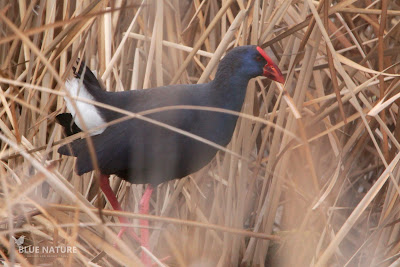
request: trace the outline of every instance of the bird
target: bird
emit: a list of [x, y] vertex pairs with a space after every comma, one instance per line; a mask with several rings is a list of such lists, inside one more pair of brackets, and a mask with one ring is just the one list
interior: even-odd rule
[[[66, 105], [69, 113], [58, 114], [57, 120], [65, 129], [67, 135], [78, 133], [85, 127], [90, 131], [100, 176], [100, 186], [114, 209], [122, 209], [109, 185], [108, 177], [113, 174], [133, 184], [148, 184], [141, 201], [141, 213], [148, 212], [151, 193], [154, 187], [166, 181], [185, 177], [196, 172], [208, 164], [214, 157], [219, 149], [194, 138], [139, 118], [132, 118], [107, 126], [105, 124], [127, 116], [119, 112], [80, 101], [73, 105], [71, 98], [65, 97]], [[138, 113], [154, 109], [185, 105], [189, 106], [217, 108], [240, 112], [244, 101], [249, 80], [259, 76], [264, 76], [279, 83], [284, 83], [285, 80], [279, 68], [260, 46], [253, 45], [233, 47], [220, 61], [214, 79], [208, 83], [168, 85], [150, 89], [115, 92], [105, 91], [91, 70], [83, 63], [78, 70], [74, 69], [75, 77], [66, 81], [65, 86], [71, 96], [89, 99], [133, 113]], [[230, 142], [238, 119], [237, 115], [201, 109], [172, 109], [150, 112], [144, 116], [149, 119], [168, 125], [205, 139], [224, 147]], [[94, 170], [90, 152], [86, 138], [81, 138], [59, 147], [58, 152], [63, 155], [76, 157], [76, 173], [80, 175]], [[81, 116], [77, 116], [77, 108]], [[149, 233], [141, 232], [143, 236]]]
[[23, 245], [25, 236], [23, 235], [21, 235], [17, 240], [13, 235], [12, 237], [14, 240], [16, 245], [19, 246]]

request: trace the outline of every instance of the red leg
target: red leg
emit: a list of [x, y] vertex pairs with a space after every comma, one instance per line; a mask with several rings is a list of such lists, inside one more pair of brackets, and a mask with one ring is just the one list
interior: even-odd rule
[[[149, 232], [148, 228], [149, 224], [147, 220], [140, 219], [139, 221], [141, 228], [140, 230], [141, 234], [141, 239], [136, 235], [131, 228], [122, 227], [122, 228], [118, 234], [118, 237], [121, 237], [125, 230], [129, 230], [128, 231], [134, 239], [141, 243], [142, 246], [148, 249], [149, 247], [148, 240], [149, 242]], [[100, 186], [103, 192], [109, 201], [114, 210], [123, 211], [115, 195], [110, 186], [108, 177], [110, 176], [101, 174], [100, 177]], [[149, 204], [153, 188], [151, 185], [148, 185], [140, 201], [140, 214], [148, 214], [149, 210]], [[142, 262], [147, 266], [151, 266], [151, 261], [147, 254], [142, 250]], [[123, 217], [119, 216], [119, 221], [122, 223], [129, 223], [127, 219]]]
[[[122, 209], [115, 195], [110, 186], [108, 177], [110, 176], [102, 174], [100, 176], [100, 186], [103, 192], [110, 203], [114, 210], [121, 211], [122, 211]], [[129, 234], [136, 240], [142, 244], [142, 240], [136, 235], [132, 229], [133, 228], [122, 227], [118, 235], [118, 237], [122, 237], [120, 236], [126, 231], [124, 230], [128, 230]], [[130, 222], [124, 217], [119, 216], [118, 218], [120, 222], [126, 224]]]
[[[148, 214], [149, 210], [149, 204], [153, 189], [152, 185], [149, 184], [146, 189], [140, 201], [140, 214]], [[141, 245], [146, 248], [149, 249], [149, 231], [148, 226], [149, 228], [149, 224], [148, 220], [140, 219], [139, 221], [141, 228], [140, 230], [141, 234]], [[151, 263], [149, 258], [147, 254], [142, 250], [141, 254], [142, 260], [142, 261], [145, 265], [146, 266], [151, 266]]]

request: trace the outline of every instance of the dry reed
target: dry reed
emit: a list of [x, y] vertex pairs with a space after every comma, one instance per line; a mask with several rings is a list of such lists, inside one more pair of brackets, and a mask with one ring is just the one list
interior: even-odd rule
[[[0, 20], [2, 27], [0, 42], [0, 263], [10, 265], [17, 263], [23, 266], [54, 265], [77, 266], [140, 266], [139, 254], [143, 248], [127, 236], [118, 241], [116, 234], [121, 226], [116, 217], [122, 214], [131, 220], [133, 229], [139, 234], [139, 217], [150, 220], [150, 250], [146, 250], [157, 266], [400, 266], [399, 181], [399, 100], [399, 1], [312, 0], [296, 1], [225, 0], [163, 1], [148, 0], [80, 1], [0, 1]], [[73, 158], [63, 158], [56, 152], [59, 144], [67, 142], [54, 118], [65, 109], [63, 84], [77, 58], [82, 58], [98, 75], [108, 91], [139, 90], [173, 83], [202, 83], [213, 79], [219, 59], [233, 46], [258, 43], [275, 58], [287, 78], [284, 87], [261, 78], [252, 79], [233, 139], [206, 168], [184, 179], [169, 182], [157, 187], [151, 202], [151, 215], [138, 215], [138, 202], [144, 190], [143, 185], [131, 185], [113, 176], [110, 183], [126, 212], [114, 212], [106, 202], [101, 219], [96, 208], [98, 197], [94, 173], [76, 176]], [[59, 246], [77, 248], [73, 253], [20, 253], [17, 241], [25, 238], [22, 246], [51, 247]], [[124, 112], [126, 116], [143, 118], [143, 114]]]

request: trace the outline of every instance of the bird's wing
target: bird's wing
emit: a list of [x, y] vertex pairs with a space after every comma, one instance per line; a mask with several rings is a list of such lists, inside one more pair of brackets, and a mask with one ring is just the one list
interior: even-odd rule
[[[157, 161], [172, 161], [171, 157], [175, 157], [179, 148], [179, 143], [185, 142], [183, 136], [160, 126], [155, 126], [154, 124], [137, 119], [133, 119], [110, 126], [102, 133], [91, 137], [94, 147], [98, 165], [101, 172], [105, 174], [112, 174], [122, 170], [134, 168], [151, 168], [151, 162]], [[79, 176], [94, 169], [92, 162], [91, 155], [88, 148], [88, 144], [86, 139], [78, 139], [69, 144], [62, 146], [58, 149], [59, 153], [65, 155], [72, 155], [77, 157], [76, 171]], [[158, 117], [157, 120], [182, 129], [177, 120], [164, 121], [164, 118]]]
[[[205, 148], [208, 160], [208, 154], [215, 151], [209, 151], [208, 146], [201, 145], [201, 142], [195, 141], [191, 138], [154, 124], [137, 119], [132, 119], [107, 127], [103, 133], [91, 137], [93, 142], [99, 170], [104, 174], [117, 174], [124, 170], [134, 170], [136, 177], [141, 174], [145, 176], [156, 176], [156, 169], [163, 171], [170, 170], [170, 174], [165, 173], [160, 175], [171, 178], [181, 177], [187, 174], [188, 171], [178, 172], [183, 168], [178, 166], [185, 163], [187, 159], [181, 156], [196, 153], [198, 153], [198, 158]], [[198, 119], [202, 116], [207, 115], [202, 112], [190, 111], [171, 110], [162, 112], [148, 116], [152, 119], [209, 139], [211, 138], [197, 129], [202, 127], [204, 119]], [[93, 170], [92, 158], [88, 148], [87, 139], [80, 139], [59, 148], [58, 153], [66, 155], [72, 155], [77, 157], [76, 171], [79, 176]]]
[[[126, 142], [128, 142], [129, 138], [128, 131], [125, 131], [126, 127], [123, 125], [115, 125], [106, 128], [106, 129], [103, 133], [91, 137], [94, 147], [98, 165], [101, 171], [107, 170], [107, 173], [112, 173], [115, 171], [126, 168], [128, 152], [129, 147]], [[92, 157], [88, 145], [88, 139], [78, 139], [69, 144], [62, 146], [58, 149], [58, 153], [65, 155], [72, 155], [77, 157], [77, 162], [76, 169], [78, 176], [93, 170]]]

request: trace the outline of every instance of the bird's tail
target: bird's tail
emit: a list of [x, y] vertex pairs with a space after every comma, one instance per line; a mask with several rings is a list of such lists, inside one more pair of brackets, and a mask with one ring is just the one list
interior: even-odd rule
[[[84, 62], [81, 62], [81, 63], [78, 70], [76, 67], [72, 67], [73, 69], [75, 78], [84, 80], [83, 81], [84, 85], [91, 95], [95, 95], [103, 92], [104, 91], [103, 87], [100, 83], [99, 81], [90, 69]], [[83, 79], [82, 77], [84, 74]]]
[[77, 133], [81, 132], [81, 130], [75, 123], [71, 114], [69, 113], [60, 113], [62, 114], [58, 114], [56, 117], [57, 122], [63, 127], [66, 135], [69, 136], [73, 135]]

